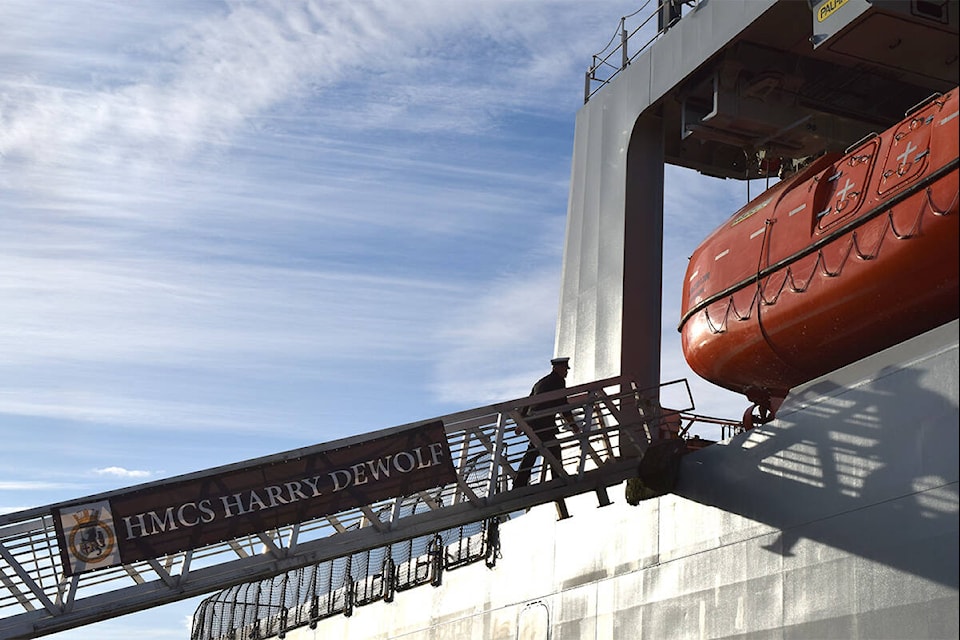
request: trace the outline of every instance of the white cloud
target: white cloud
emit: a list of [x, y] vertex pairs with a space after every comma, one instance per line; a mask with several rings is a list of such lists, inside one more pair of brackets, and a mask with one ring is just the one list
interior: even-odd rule
[[0, 480], [0, 491], [44, 491], [54, 489], [60, 489], [69, 487], [73, 485], [64, 483], [44, 481], [20, 480]]
[[95, 469], [92, 471], [98, 475], [102, 475], [124, 478], [145, 478], [151, 476], [151, 472], [143, 470], [129, 470], [125, 468], [116, 466], [111, 466], [103, 468]]
[[259, 431], [276, 420], [276, 415], [246, 405], [234, 408], [218, 404], [201, 404], [182, 399], [171, 399], [144, 391], [136, 395], [133, 387], [128, 395], [113, 393], [95, 386], [82, 390], [83, 380], [68, 380], [71, 387], [63, 391], [34, 388], [13, 388], [0, 395], [0, 415], [21, 416], [90, 423], [101, 426], [131, 428], [138, 430], [193, 431], [200, 429], [208, 433], [221, 432], [241, 433]]
[[38, 360], [142, 363], [148, 358], [157, 363], [194, 359], [197, 366], [224, 364], [222, 359], [269, 353], [274, 358], [293, 358], [304, 354], [304, 344], [328, 357], [355, 356], [374, 351], [380, 356], [416, 349], [422, 339], [412, 333], [400, 341], [386, 337], [410, 329], [407, 316], [440, 305], [440, 299], [458, 294], [458, 287], [442, 282], [407, 278], [236, 265], [206, 267], [163, 260], [155, 262], [115, 261], [105, 266], [92, 261], [56, 261], [24, 258], [10, 265], [10, 276], [0, 288], [11, 307], [0, 336], [8, 366]]
[[437, 338], [442, 347], [436, 351], [435, 378], [433, 389], [441, 401], [457, 404], [463, 407], [483, 405], [526, 395], [530, 387], [548, 368], [547, 362], [552, 355], [553, 336], [557, 313], [560, 276], [559, 265], [529, 274], [509, 274], [476, 293], [474, 297], [450, 314], [447, 327], [438, 333]]
[[[542, 109], [554, 108], [542, 91], [558, 91], [557, 74], [572, 81], [589, 60], [584, 47], [615, 24], [613, 14], [592, 11], [576, 24], [544, 21], [545, 12], [569, 10], [571, 1], [532, 4], [515, 0], [455, 5], [427, 0], [405, 2], [338, 0], [230, 4], [228, 12], [214, 11], [200, 18], [191, 3], [127, 6], [118, 17], [90, 20], [83, 10], [65, 11], [77, 21], [49, 19], [37, 25], [35, 12], [7, 11], [12, 30], [27, 32], [18, 39], [39, 49], [57, 41], [71, 50], [88, 82], [46, 82], [43, 76], [60, 69], [27, 61], [6, 74], [0, 106], [0, 154], [56, 167], [78, 162], [101, 168], [162, 166], [202, 145], [222, 145], [251, 118], [292, 97], [306, 98], [324, 93], [328, 107], [313, 115], [341, 127], [364, 129], [481, 131], [492, 124], [491, 116], [509, 105], [525, 104]], [[75, 34], [78, 21], [89, 32], [87, 38], [63, 37]], [[13, 46], [0, 50], [0, 59], [19, 57]], [[123, 53], [122, 75], [117, 76], [117, 53]]]

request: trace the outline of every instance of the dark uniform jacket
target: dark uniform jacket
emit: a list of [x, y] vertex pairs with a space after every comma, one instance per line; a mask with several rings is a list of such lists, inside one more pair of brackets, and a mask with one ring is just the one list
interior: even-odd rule
[[[564, 378], [554, 371], [552, 371], [536, 382], [531, 391], [531, 396], [566, 388]], [[561, 406], [567, 404], [566, 398], [563, 397], [543, 402], [531, 406], [529, 410], [531, 412], [537, 411], [557, 406]]]

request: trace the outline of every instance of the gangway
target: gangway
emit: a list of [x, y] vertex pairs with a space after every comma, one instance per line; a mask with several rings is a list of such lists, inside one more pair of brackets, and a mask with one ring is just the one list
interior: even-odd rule
[[[644, 454], [654, 447], [678, 436], [664, 425], [685, 416], [692, 421], [693, 400], [686, 379], [669, 382], [652, 389], [640, 389], [629, 376], [620, 376], [336, 441], [74, 500], [0, 516], [0, 639], [33, 638], [264, 578], [349, 555], [554, 501], [560, 518], [568, 516], [564, 498], [595, 491], [600, 506], [611, 503], [606, 488], [642, 474]], [[540, 442], [526, 421], [539, 415], [525, 410], [535, 404], [565, 398], [567, 404], [547, 412], [571, 411], [580, 430], [562, 433], [556, 442]], [[511, 487], [527, 445], [537, 446], [545, 462], [529, 487]], [[560, 443], [561, 459], [553, 458], [547, 447]]]

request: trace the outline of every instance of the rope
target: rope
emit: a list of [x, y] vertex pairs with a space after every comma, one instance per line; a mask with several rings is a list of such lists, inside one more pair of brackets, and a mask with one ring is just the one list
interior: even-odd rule
[[[727, 292], [727, 304], [718, 323], [711, 315], [709, 305], [720, 301], [716, 298], [699, 306], [704, 310], [709, 330], [713, 334], [725, 333], [730, 315], [739, 321], [750, 320], [754, 305], [758, 300], [758, 323], [761, 307], [776, 304], [785, 287], [789, 284], [790, 292], [799, 294], [806, 292], [817, 273], [827, 278], [839, 277], [853, 254], [861, 261], [873, 260], [878, 257], [889, 230], [897, 240], [909, 240], [919, 235], [925, 210], [936, 216], [948, 215], [957, 204], [960, 194], [955, 195], [950, 205], [944, 210], [937, 209], [932, 203], [932, 190], [928, 187], [916, 215], [906, 231], [896, 229], [893, 206], [886, 210], [883, 228], [879, 234], [875, 246], [868, 250], [861, 247], [862, 240], [855, 228], [850, 234], [850, 238], [835, 269], [830, 270], [822, 247], [817, 249], [815, 261], [809, 277], [799, 280], [795, 273], [795, 263], [786, 265], [783, 281], [771, 288], [777, 272], [760, 268], [770, 226], [773, 221], [767, 220], [756, 275], [746, 282], [756, 282], [756, 292], [745, 314], [736, 309], [734, 292]], [[832, 234], [830, 239], [836, 239], [843, 234]], [[773, 289], [773, 295], [768, 294]]]

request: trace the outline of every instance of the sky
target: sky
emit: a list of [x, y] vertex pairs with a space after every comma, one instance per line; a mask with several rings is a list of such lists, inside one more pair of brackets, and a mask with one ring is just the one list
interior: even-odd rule
[[[584, 71], [643, 0], [489, 0], [453, 3], [440, 0], [0, 0], [0, 495], [0, 515], [524, 396], [553, 355], [575, 115], [582, 106]], [[685, 366], [676, 329], [685, 260], [706, 235], [745, 203], [746, 185], [666, 168], [662, 380], [689, 379], [698, 413], [737, 419], [747, 401], [700, 380]], [[57, 638], [184, 638], [197, 599], [51, 636]]]

